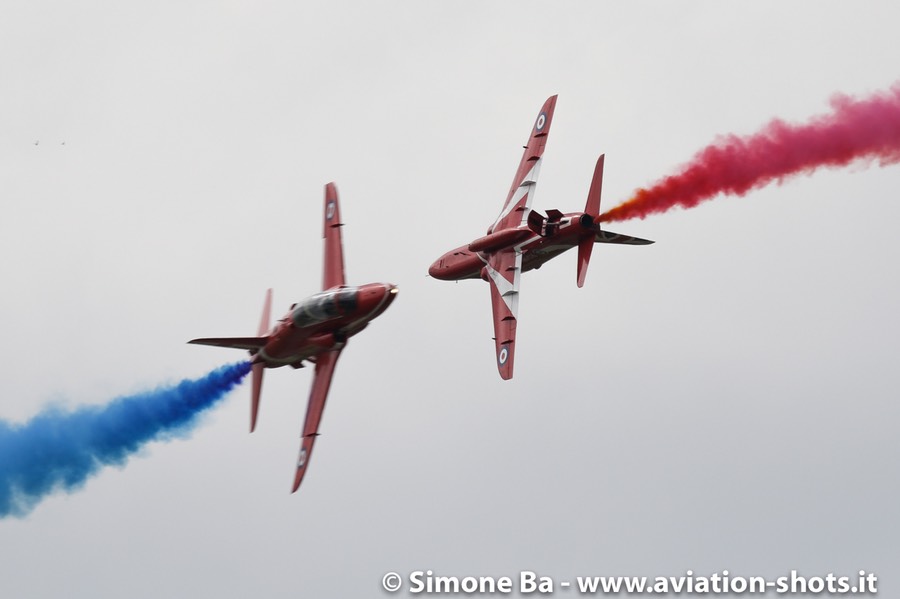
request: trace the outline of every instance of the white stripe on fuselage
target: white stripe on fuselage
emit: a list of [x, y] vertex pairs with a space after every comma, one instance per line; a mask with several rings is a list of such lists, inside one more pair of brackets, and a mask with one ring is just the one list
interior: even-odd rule
[[501, 274], [493, 268], [490, 264], [486, 263], [486, 270], [497, 290], [513, 317], [517, 317], [518, 297], [518, 280], [521, 270], [522, 255], [520, 251], [516, 251], [516, 255], [514, 277], [514, 282], [510, 282]]
[[504, 276], [491, 266], [489, 262], [482, 253], [475, 254], [484, 262], [486, 271], [493, 282], [512, 315], [517, 318], [518, 294], [523, 256], [522, 247], [540, 236], [534, 235], [525, 240], [511, 249], [515, 252], [515, 267], [513, 278], [513, 282], [508, 281]]
[[543, 159], [538, 159], [530, 170], [519, 184], [519, 185], [504, 207], [502, 211], [491, 227], [492, 232], [499, 222], [503, 219], [510, 213], [523, 197], [527, 196], [523, 213], [522, 221], [518, 225], [526, 223], [527, 213], [533, 200], [534, 190], [539, 174], [541, 161]]
[[[522, 248], [543, 239], [540, 235], [534, 234], [511, 248], [516, 253], [515, 268], [513, 282], [508, 281], [505, 277], [490, 265], [488, 260], [482, 252], [475, 253], [485, 265], [487, 274], [490, 277], [513, 316], [517, 318], [518, 294], [523, 258]], [[569, 229], [577, 220], [570, 216], [565, 216], [561, 221], [554, 237], [558, 237], [563, 230]], [[554, 255], [575, 246], [566, 244], [562, 246], [560, 252], [554, 252]], [[523, 213], [523, 224], [527, 219], [528, 209]], [[548, 246], [544, 249], [555, 249], [557, 246]]]

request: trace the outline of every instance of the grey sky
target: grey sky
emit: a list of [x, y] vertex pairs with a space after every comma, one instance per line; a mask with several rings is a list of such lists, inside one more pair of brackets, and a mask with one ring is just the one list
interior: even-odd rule
[[754, 193], [609, 228], [658, 241], [652, 247], [597, 247], [584, 289], [576, 289], [574, 253], [523, 277], [515, 380], [501, 382], [494, 365], [488, 285], [482, 282], [446, 283], [425, 278], [428, 265], [444, 251], [481, 236], [500, 210], [535, 113], [550, 94], [560, 94], [533, 207], [581, 210], [597, 155], [606, 152], [604, 207], [670, 172], [719, 133], [750, 133], [775, 116], [797, 121], [825, 111], [832, 93], [867, 94], [900, 80], [895, 62], [900, 7], [893, 3], [513, 3], [61, 2], [10, 2], [0, 7], [0, 277], [3, 285], [1, 419], [22, 421], [50, 402], [89, 403], [206, 371], [242, 356], [237, 352], [184, 345], [193, 337], [252, 334], [267, 287], [275, 288], [275, 312], [318, 290], [321, 278], [321, 201], [324, 183], [335, 180], [342, 197], [348, 282], [393, 282], [402, 289], [397, 302], [343, 353], [310, 470], [298, 495], [289, 494], [311, 372], [269, 371], [257, 431], [249, 436], [248, 387], [237, 390], [189, 440], [151, 446], [122, 470], [106, 470], [75, 494], [47, 499], [28, 518], [0, 520], [0, 590], [4, 597], [378, 597], [383, 573], [430, 569], [445, 575], [515, 575], [524, 568], [559, 579], [605, 574], [670, 575], [726, 569], [745, 575], [878, 573], [882, 597], [896, 596], [898, 568], [898, 302], [896, 223], [900, 218], [900, 166], [823, 172]]

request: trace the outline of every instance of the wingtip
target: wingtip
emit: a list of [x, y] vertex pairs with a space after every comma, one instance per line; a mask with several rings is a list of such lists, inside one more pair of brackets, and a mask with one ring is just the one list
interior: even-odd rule
[[498, 356], [498, 372], [503, 380], [511, 380], [513, 377], [514, 368], [513, 355], [514, 350], [511, 344], [502, 347]]

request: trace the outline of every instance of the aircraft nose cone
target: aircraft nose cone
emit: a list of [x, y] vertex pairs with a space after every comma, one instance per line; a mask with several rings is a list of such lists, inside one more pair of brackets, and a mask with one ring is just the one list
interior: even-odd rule
[[391, 284], [385, 284], [386, 300], [387, 305], [393, 302], [399, 292], [398, 286]]
[[396, 298], [399, 292], [398, 286], [388, 283], [382, 283], [382, 290], [380, 294], [383, 299], [381, 300], [379, 308], [377, 308], [378, 314], [380, 314], [390, 306]]
[[361, 287], [359, 296], [358, 311], [359, 315], [365, 315], [367, 319], [372, 319], [384, 312], [391, 304], [398, 294], [398, 290], [397, 286], [387, 283], [372, 283]]
[[428, 274], [432, 277], [437, 278], [441, 278], [441, 274], [443, 269], [441, 264], [444, 260], [437, 260], [430, 266], [428, 270]]

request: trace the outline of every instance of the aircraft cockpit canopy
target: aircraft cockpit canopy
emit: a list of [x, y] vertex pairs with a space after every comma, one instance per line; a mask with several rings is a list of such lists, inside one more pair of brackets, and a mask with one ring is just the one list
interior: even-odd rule
[[291, 316], [294, 324], [299, 327], [306, 327], [337, 318], [355, 310], [358, 304], [359, 289], [355, 287], [343, 287], [336, 290], [323, 292], [309, 297], [294, 306]]

